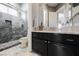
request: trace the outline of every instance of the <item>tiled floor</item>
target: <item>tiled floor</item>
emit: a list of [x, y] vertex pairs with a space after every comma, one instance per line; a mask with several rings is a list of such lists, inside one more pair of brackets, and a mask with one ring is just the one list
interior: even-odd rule
[[12, 47], [3, 51], [0, 52], [0, 56], [39, 56], [39, 55], [33, 52], [29, 52], [28, 49], [29, 48], [20, 48], [20, 45], [18, 45], [13, 47]]
[[20, 43], [19, 40], [13, 40], [15, 41], [11, 41], [4, 43], [0, 43], [0, 50], [4, 49], [11, 46], [16, 45]]

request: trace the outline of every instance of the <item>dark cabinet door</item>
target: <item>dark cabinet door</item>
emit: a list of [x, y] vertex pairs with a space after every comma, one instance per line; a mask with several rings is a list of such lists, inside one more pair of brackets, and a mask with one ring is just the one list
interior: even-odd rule
[[78, 46], [76, 47], [75, 48], [75, 56], [79, 56], [79, 46]]
[[40, 54], [41, 55], [46, 56], [47, 54], [47, 41], [34, 38], [32, 38], [32, 50], [35, 52]]
[[49, 42], [48, 45], [48, 55], [51, 56], [74, 56], [74, 47], [62, 45], [61, 44], [53, 43]]

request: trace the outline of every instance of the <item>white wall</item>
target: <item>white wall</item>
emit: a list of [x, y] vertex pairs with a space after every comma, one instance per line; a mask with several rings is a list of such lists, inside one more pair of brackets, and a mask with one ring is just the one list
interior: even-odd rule
[[32, 51], [32, 35], [31, 37], [32, 33], [31, 35], [32, 31], [32, 20], [33, 22], [32, 15], [32, 4], [31, 3], [27, 5], [27, 17], [28, 29], [27, 38], [28, 36], [28, 50], [31, 51]]
[[43, 6], [43, 23], [44, 27], [48, 27], [48, 9], [46, 5], [44, 3]]
[[55, 12], [49, 12], [49, 27], [57, 27], [57, 13]]

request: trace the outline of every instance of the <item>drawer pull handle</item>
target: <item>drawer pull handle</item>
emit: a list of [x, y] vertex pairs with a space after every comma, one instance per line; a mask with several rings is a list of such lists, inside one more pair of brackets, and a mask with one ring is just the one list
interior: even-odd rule
[[51, 43], [49, 40], [48, 43]]
[[54, 46], [60, 47], [64, 47], [65, 46], [54, 44]]
[[69, 41], [73, 42], [75, 40], [67, 39], [67, 41]]
[[47, 43], [47, 41], [44, 42]]

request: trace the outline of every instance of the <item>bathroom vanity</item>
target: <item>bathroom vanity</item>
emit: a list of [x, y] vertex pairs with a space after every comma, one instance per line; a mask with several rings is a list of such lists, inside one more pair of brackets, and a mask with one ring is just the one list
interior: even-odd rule
[[[62, 4], [62, 5], [58, 10], [54, 11], [49, 11], [51, 10], [49, 9], [48, 9], [45, 7], [44, 6], [46, 14], [43, 16], [45, 16], [43, 20], [42, 16], [41, 18], [37, 16], [38, 18], [36, 21], [35, 26], [32, 27], [36, 27], [35, 28], [32, 33], [32, 49], [33, 51], [38, 53], [39, 54], [43, 56], [79, 56], [79, 10], [78, 12], [79, 8], [79, 4], [72, 3], [74, 4], [69, 3], [67, 4]], [[40, 26], [41, 22], [44, 23], [42, 24], [44, 25]], [[42, 26], [45, 26], [43, 28], [42, 30], [40, 30], [39, 29], [41, 29], [43, 27]], [[54, 30], [52, 30], [48, 29], [50, 28]], [[54, 28], [59, 28], [55, 30]], [[46, 10], [50, 10], [48, 11]], [[40, 15], [42, 15], [41, 13]], [[38, 29], [38, 27], [40, 28]], [[36, 29], [37, 27], [37, 30]]]
[[32, 34], [32, 50], [37, 53], [43, 56], [79, 56], [79, 32], [76, 32], [77, 30], [76, 31], [74, 30], [70, 31], [33, 31]]

